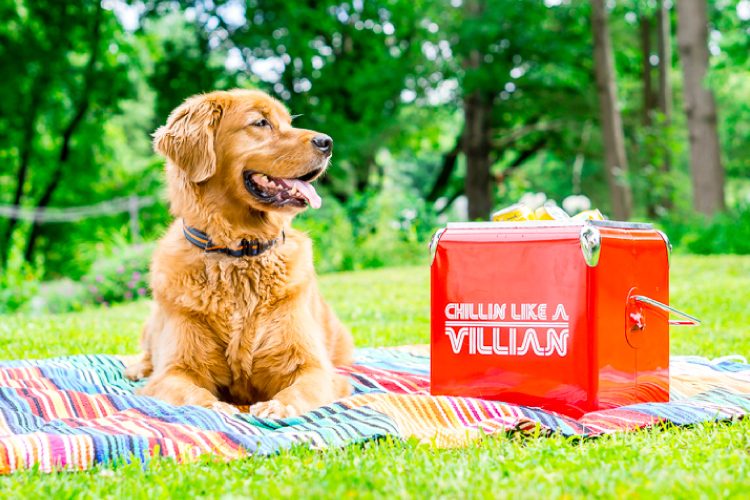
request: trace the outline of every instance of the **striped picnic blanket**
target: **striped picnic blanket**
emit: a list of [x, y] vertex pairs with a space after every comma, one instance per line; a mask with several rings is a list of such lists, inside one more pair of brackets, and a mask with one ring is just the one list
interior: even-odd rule
[[423, 349], [358, 349], [356, 365], [347, 369], [355, 388], [354, 395], [299, 417], [282, 420], [261, 420], [247, 414], [230, 416], [198, 407], [175, 407], [150, 398], [133, 395], [135, 385], [123, 377], [123, 360], [114, 356], [74, 356], [44, 360], [0, 362], [0, 474], [35, 466], [43, 471], [88, 469], [95, 465], [137, 460], [145, 461], [156, 455], [184, 461], [208, 454], [225, 459], [241, 458], [251, 454], [270, 454], [297, 444], [317, 448], [343, 445], [389, 436], [399, 439], [414, 437], [437, 446], [461, 446], [483, 435], [510, 432], [557, 432], [567, 435], [593, 436], [605, 433], [637, 429], [663, 422], [681, 425], [738, 418], [750, 411], [750, 366], [743, 360], [728, 358], [710, 361], [699, 357], [673, 357], [671, 364], [671, 403], [637, 404], [620, 408], [589, 413], [577, 420], [532, 408], [469, 398], [429, 396], [429, 358]]

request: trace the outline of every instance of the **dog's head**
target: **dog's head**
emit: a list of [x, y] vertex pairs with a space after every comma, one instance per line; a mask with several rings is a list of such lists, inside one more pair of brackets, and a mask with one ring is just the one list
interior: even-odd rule
[[232, 90], [215, 92], [191, 97], [171, 113], [165, 126], [160, 127], [154, 134], [154, 149], [168, 159], [168, 177], [173, 211], [179, 216], [190, 206], [223, 217], [228, 223], [240, 223], [249, 216], [267, 213], [292, 215], [308, 207], [319, 208], [321, 200], [311, 183], [325, 171], [332, 153], [333, 143], [329, 136], [313, 131], [292, 127], [290, 115], [283, 105], [263, 92], [248, 90]]

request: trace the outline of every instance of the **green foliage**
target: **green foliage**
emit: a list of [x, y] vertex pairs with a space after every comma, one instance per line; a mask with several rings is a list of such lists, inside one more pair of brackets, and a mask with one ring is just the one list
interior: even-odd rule
[[0, 314], [12, 313], [21, 310], [26, 303], [36, 294], [39, 288], [39, 274], [33, 266], [23, 261], [17, 253], [12, 255], [7, 270], [0, 273]]
[[[239, 82], [268, 90], [288, 105], [293, 114], [300, 115], [294, 123], [298, 126], [322, 131], [334, 136], [336, 157], [326, 181], [339, 198], [346, 198], [366, 190], [376, 169], [375, 156], [382, 146], [397, 136], [406, 124], [396, 119], [401, 103], [400, 96], [414, 67], [422, 63], [420, 42], [426, 30], [422, 21], [427, 3], [421, 0], [408, 2], [388, 0], [342, 2], [331, 0], [313, 3], [258, 0], [246, 5], [230, 0], [202, 4], [203, 12], [196, 8], [195, 25], [211, 37], [219, 34], [226, 37], [226, 45], [231, 48]], [[181, 3], [190, 9], [196, 2], [188, 1]]]
[[[114, 13], [95, 2], [64, 2], [37, 0], [30, 2], [1, 2], [0, 7], [4, 20], [0, 25], [0, 92], [8, 96], [0, 114], [0, 159], [4, 166], [0, 171], [0, 202], [28, 206], [78, 206], [110, 198], [122, 184], [117, 184], [124, 169], [110, 161], [111, 146], [102, 132], [102, 125], [119, 112], [124, 101], [134, 96], [130, 67], [134, 62], [134, 53]], [[3, 219], [0, 225], [0, 268], [5, 266], [7, 256], [18, 248], [11, 248], [11, 242], [18, 245], [28, 262], [33, 262], [36, 250], [49, 251], [48, 270], [72, 257], [76, 249], [59, 243], [80, 229], [75, 226], [41, 226], [34, 224], [19, 224]], [[14, 231], [23, 234], [23, 239], [11, 238]]]
[[296, 228], [307, 232], [314, 242], [315, 264], [318, 272], [341, 271], [412, 264], [424, 261], [427, 254], [426, 241], [436, 225], [434, 213], [422, 199], [395, 187], [378, 192], [369, 192], [353, 198], [344, 206], [331, 197], [326, 198], [322, 209], [316, 212], [308, 211], [293, 223]]
[[36, 315], [48, 313], [58, 314], [82, 310], [86, 306], [93, 304], [92, 297], [84, 284], [78, 281], [74, 281], [68, 278], [64, 278], [59, 280], [44, 282], [39, 285], [37, 293], [24, 304], [22, 310], [31, 315]]
[[[264, 88], [286, 103], [296, 117], [294, 125], [324, 131], [335, 139], [335, 154], [328, 175], [320, 181], [328, 194], [323, 211], [307, 214], [299, 222], [326, 252], [316, 258], [322, 271], [389, 265], [419, 259], [429, 234], [448, 217], [460, 217], [466, 170], [463, 154], [444, 173], [445, 160], [462, 142], [464, 97], [478, 91], [488, 104], [494, 201], [498, 206], [514, 202], [527, 191], [540, 191], [557, 200], [581, 192], [609, 213], [609, 194], [602, 166], [603, 153], [592, 64], [589, 2], [384, 0], [303, 2], [204, 0], [129, 2], [0, 1], [0, 92], [9, 97], [0, 111], [0, 204], [81, 206], [132, 194], [163, 198], [163, 161], [152, 154], [150, 135], [177, 103], [194, 93], [237, 86]], [[676, 234], [688, 233], [684, 248], [704, 252], [712, 248], [743, 252], [742, 243], [712, 244], [743, 218], [732, 212], [704, 231], [691, 217], [687, 138], [675, 37], [669, 79], [675, 90], [672, 121], [653, 111], [650, 125], [645, 124], [639, 21], [655, 17], [655, 4], [628, 0], [608, 3], [621, 106], [631, 172], [624, 180], [634, 188], [637, 218], [669, 218]], [[740, 202], [749, 177], [750, 122], [747, 20], [736, 2], [710, 1], [712, 66], [706, 81], [717, 97], [719, 128], [730, 206]], [[0, 268], [6, 268], [9, 254], [22, 255], [13, 265], [20, 276], [21, 261], [33, 264], [44, 279], [81, 278], [98, 257], [123, 243], [138, 241], [129, 232], [126, 214], [62, 224], [33, 225], [0, 219]], [[140, 211], [141, 238], [146, 241], [156, 240], [170, 220], [165, 202]], [[24, 298], [30, 294], [14, 290], [11, 295]], [[471, 9], [483, 4], [480, 16]]]
[[235, 76], [224, 69], [225, 51], [212, 49], [209, 43], [209, 33], [201, 29], [194, 29], [181, 10], [166, 2], [157, 6], [156, 10], [149, 12], [140, 29], [141, 40], [148, 48], [151, 67], [145, 76], [148, 87], [154, 91], [154, 107], [153, 120], [148, 127], [154, 129], [163, 124], [172, 110], [188, 97], [194, 94], [236, 86]]
[[708, 220], [702, 217], [695, 216], [684, 219], [666, 219], [662, 221], [662, 225], [676, 247], [692, 253], [704, 255], [709, 254], [736, 254], [745, 255], [750, 254], [750, 206], [746, 205], [728, 211]]
[[121, 248], [116, 254], [96, 260], [89, 271], [82, 280], [94, 302], [106, 306], [116, 303], [136, 300], [149, 295], [148, 275], [151, 258], [154, 246], [149, 244]]

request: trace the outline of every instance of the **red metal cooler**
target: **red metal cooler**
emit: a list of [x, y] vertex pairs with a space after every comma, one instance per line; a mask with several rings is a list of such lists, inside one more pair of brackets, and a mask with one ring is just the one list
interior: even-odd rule
[[480, 397], [542, 408], [575, 417], [590, 411], [641, 402], [669, 400], [669, 310], [688, 318], [673, 324], [695, 324], [696, 319], [669, 308], [669, 243], [665, 235], [648, 224], [601, 221], [533, 221], [518, 223], [471, 223], [451, 224], [436, 233], [431, 244], [433, 259], [431, 269], [431, 390], [433, 394]]

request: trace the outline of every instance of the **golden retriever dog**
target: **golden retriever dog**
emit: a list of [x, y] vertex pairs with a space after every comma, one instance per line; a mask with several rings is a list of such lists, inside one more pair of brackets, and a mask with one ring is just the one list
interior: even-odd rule
[[350, 394], [349, 382], [333, 368], [352, 362], [353, 340], [319, 292], [313, 265], [311, 242], [303, 233], [290, 228], [291, 219], [309, 205], [317, 209], [322, 202], [311, 183], [325, 171], [332, 153], [333, 141], [325, 134], [292, 127], [290, 115], [283, 105], [261, 91], [233, 90], [194, 96], [175, 109], [154, 135], [154, 149], [166, 158], [166, 174], [171, 211], [176, 218], [155, 251], [151, 268], [154, 308], [143, 330], [141, 357], [125, 371], [132, 380], [150, 377], [139, 393], [177, 405], [198, 405], [227, 412], [238, 411], [232, 404], [250, 404], [250, 412], [260, 417], [283, 418], [297, 415]]

